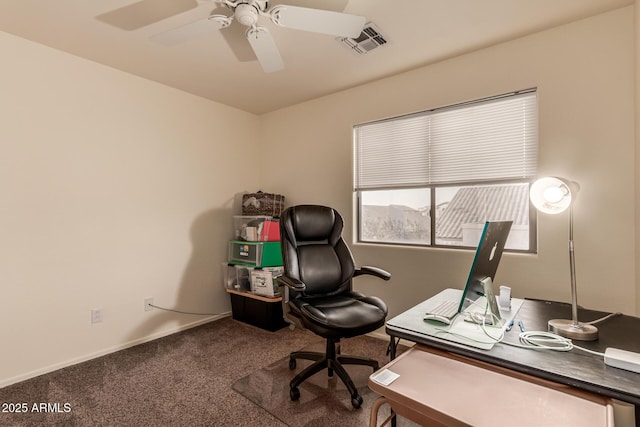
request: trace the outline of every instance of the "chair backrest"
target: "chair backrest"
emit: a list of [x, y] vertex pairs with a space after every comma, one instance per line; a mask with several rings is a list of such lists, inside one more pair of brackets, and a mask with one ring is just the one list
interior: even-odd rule
[[280, 220], [282, 253], [285, 275], [302, 281], [306, 284], [305, 296], [324, 295], [333, 295], [351, 290], [351, 282], [355, 269], [354, 259], [348, 247], [342, 238], [343, 220], [339, 213], [332, 208], [315, 205], [298, 205], [286, 209], [281, 216]]

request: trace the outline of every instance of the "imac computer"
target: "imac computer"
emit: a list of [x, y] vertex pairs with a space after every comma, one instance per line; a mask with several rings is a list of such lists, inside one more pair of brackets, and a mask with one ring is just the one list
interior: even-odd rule
[[467, 281], [459, 301], [444, 301], [425, 315], [424, 320], [432, 320], [442, 323], [449, 324], [457, 314], [467, 311], [481, 297], [486, 297], [487, 303], [486, 310], [483, 309], [485, 316], [481, 318], [476, 315], [480, 314], [475, 310], [469, 320], [490, 324], [500, 324], [500, 314], [493, 290], [493, 282], [513, 221], [490, 221], [485, 223], [483, 230], [468, 277]]

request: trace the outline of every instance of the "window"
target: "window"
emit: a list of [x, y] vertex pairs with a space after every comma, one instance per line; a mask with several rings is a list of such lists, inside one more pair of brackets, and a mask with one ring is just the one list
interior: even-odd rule
[[536, 174], [537, 156], [537, 103], [535, 89], [354, 126], [354, 190], [358, 200], [358, 241], [364, 242], [455, 247], [476, 247], [485, 221], [494, 220], [513, 220], [507, 250], [535, 251], [535, 218], [528, 199], [529, 184]]

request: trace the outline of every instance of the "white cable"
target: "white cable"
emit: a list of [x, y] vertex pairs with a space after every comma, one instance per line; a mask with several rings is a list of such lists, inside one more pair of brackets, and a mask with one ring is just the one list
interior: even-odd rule
[[[488, 332], [486, 328], [485, 318], [483, 315], [481, 324], [470, 317], [471, 321], [483, 330], [484, 334], [488, 336], [492, 341], [490, 342], [480, 340], [472, 338], [463, 334], [452, 332], [448, 329], [437, 328], [437, 333], [448, 334], [459, 337], [463, 338], [467, 340], [487, 345], [492, 344], [496, 342], [500, 342], [504, 337], [504, 331], [501, 327], [501, 332], [499, 337], [494, 337]], [[496, 316], [492, 315], [494, 318]]]
[[486, 315], [488, 311], [489, 313], [493, 319], [493, 321], [499, 324], [500, 323], [500, 319], [493, 313], [488, 309], [488, 303], [487, 306], [485, 310], [485, 316], [482, 317], [482, 321], [481, 328], [485, 335], [492, 339], [496, 342], [500, 342], [504, 339], [505, 333], [504, 329], [501, 326], [500, 330], [501, 332], [499, 337], [494, 337], [490, 334], [488, 332], [486, 328]]
[[574, 349], [579, 350], [599, 356], [604, 357], [604, 353], [599, 352], [577, 346], [570, 339], [550, 332], [538, 331], [529, 331], [520, 333], [519, 339], [522, 344], [517, 344], [501, 341], [502, 344], [508, 345], [521, 348], [535, 350], [570, 351]]
[[523, 348], [542, 349], [558, 351], [569, 351], [573, 349], [573, 344], [571, 340], [550, 332], [540, 331], [528, 331], [520, 333], [519, 338]]
[[549, 332], [539, 331], [529, 331], [520, 333], [519, 337], [521, 344], [503, 341], [505, 334], [503, 329], [499, 337], [495, 337], [488, 333], [485, 325], [478, 325], [489, 338], [494, 340], [490, 342], [474, 339], [466, 335], [452, 332], [450, 330], [438, 328], [436, 334], [448, 334], [459, 337], [464, 339], [482, 344], [490, 344], [497, 343], [530, 350], [546, 350], [567, 352], [574, 349], [583, 351], [595, 355], [604, 357], [604, 353], [598, 352], [574, 345], [571, 340]]
[[206, 316], [215, 316], [222, 315], [219, 313], [203, 313], [189, 312], [166, 308], [154, 305], [155, 304], [147, 304], [150, 306], [157, 309], [167, 311], [173, 312], [181, 314], [195, 315]]
[[[445, 333], [464, 338], [468, 340], [484, 344], [500, 343], [511, 346], [525, 349], [538, 350], [546, 350], [567, 352], [576, 349], [592, 354], [604, 357], [604, 353], [599, 352], [574, 345], [571, 339], [563, 337], [554, 333], [543, 331], [524, 331], [519, 334], [519, 340], [521, 344], [506, 342], [504, 340], [505, 334], [505, 330], [501, 327], [501, 334], [497, 337], [493, 336], [486, 330], [485, 316], [482, 317], [482, 322], [480, 323], [472, 319], [493, 342], [486, 342], [479, 340], [473, 339], [464, 335], [451, 332], [446, 329], [442, 329], [438, 328], [438, 333]], [[621, 315], [621, 313], [613, 313], [588, 323], [593, 324], [601, 322], [613, 316]], [[485, 309], [485, 315], [489, 312], [495, 321], [499, 321], [495, 315], [488, 310], [488, 305]]]
[[602, 322], [612, 317], [622, 315], [622, 313], [620, 312], [615, 312], [617, 313], [612, 313], [605, 316], [599, 319], [594, 320], [589, 322], [582, 322], [582, 323], [590, 325], [594, 325], [598, 323]]
[[603, 357], [604, 359], [604, 353], [591, 350], [581, 347], [574, 345], [574, 348], [588, 353]]
[[474, 339], [463, 334], [456, 333], [446, 329], [436, 328], [437, 329], [436, 334], [447, 334], [459, 337], [464, 339], [482, 344], [492, 344], [496, 341], [488, 342], [475, 339]]
[[[519, 335], [519, 340], [521, 344], [515, 344], [503, 341], [505, 334], [504, 328], [499, 338], [492, 337], [487, 331], [485, 325], [484, 317], [483, 316], [482, 329], [485, 334], [496, 341], [496, 343], [501, 343], [521, 348], [537, 350], [570, 351], [574, 348], [595, 354], [602, 354], [590, 350], [575, 346], [571, 340], [554, 333], [543, 331], [522, 331]], [[500, 320], [490, 311], [488, 304], [485, 309], [485, 313], [489, 312], [496, 322]], [[597, 322], [605, 320], [613, 315], [613, 314], [600, 319], [593, 322]]]

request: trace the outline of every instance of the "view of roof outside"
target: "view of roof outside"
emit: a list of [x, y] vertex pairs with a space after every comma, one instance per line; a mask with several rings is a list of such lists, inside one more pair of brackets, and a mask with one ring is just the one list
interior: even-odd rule
[[[436, 245], [464, 247], [476, 247], [485, 221], [512, 220], [513, 224], [506, 249], [529, 250], [529, 183], [434, 188], [436, 195], [435, 217], [436, 221], [435, 241]], [[364, 191], [360, 193], [361, 217], [360, 240], [366, 242], [429, 245], [431, 241], [431, 222], [430, 189], [413, 189], [407, 190]]]

